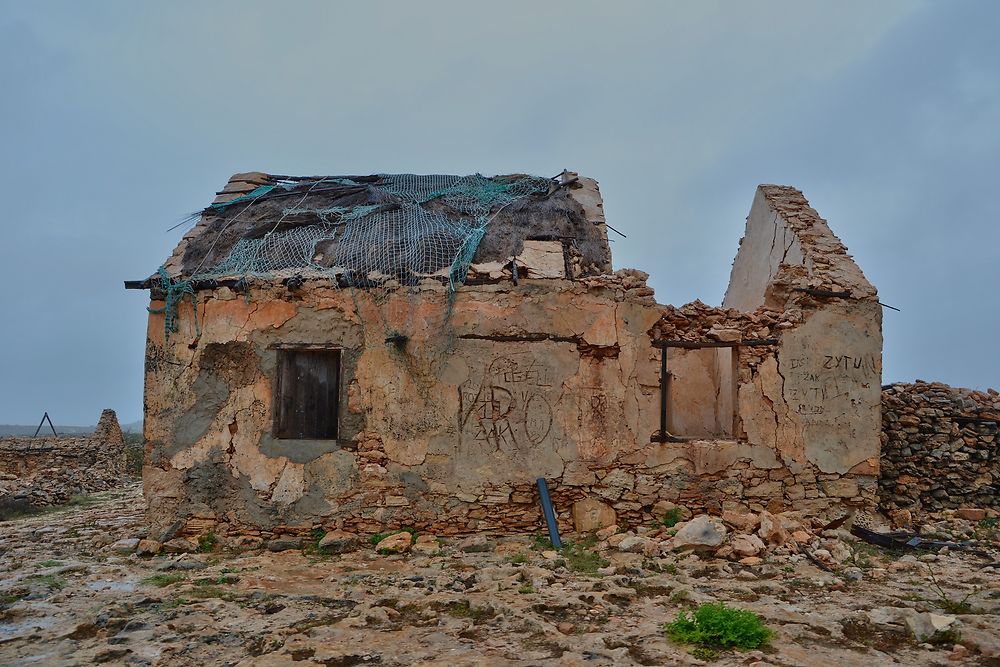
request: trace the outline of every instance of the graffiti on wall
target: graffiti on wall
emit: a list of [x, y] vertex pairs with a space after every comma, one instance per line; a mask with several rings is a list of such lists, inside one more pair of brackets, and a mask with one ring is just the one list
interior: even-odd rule
[[541, 444], [549, 435], [553, 427], [552, 393], [557, 390], [550, 369], [543, 365], [532, 355], [524, 353], [513, 353], [494, 357], [484, 365], [480, 382], [466, 384], [459, 388], [461, 425], [463, 437], [486, 444], [498, 450], [512, 451]]
[[868, 388], [872, 383], [880, 385], [881, 369], [881, 360], [878, 355], [817, 353], [793, 357], [789, 362], [790, 372], [785, 378], [785, 397], [789, 405], [805, 420], [823, 422], [847, 412], [844, 408], [853, 405], [859, 388]]

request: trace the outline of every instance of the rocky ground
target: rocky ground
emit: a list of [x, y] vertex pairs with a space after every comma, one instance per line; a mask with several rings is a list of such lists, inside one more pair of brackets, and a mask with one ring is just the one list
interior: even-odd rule
[[[442, 542], [431, 536], [396, 535], [374, 547], [366, 536], [327, 535], [323, 552], [316, 547], [321, 533], [294, 550], [232, 553], [208, 539], [200, 544], [135, 542], [142, 535], [140, 487], [133, 485], [95, 496], [91, 503], [0, 524], [0, 665], [87, 665], [95, 663], [138, 665], [695, 665], [710, 660], [715, 665], [1000, 665], [1000, 584], [995, 522], [963, 519], [953, 513], [921, 527], [949, 539], [975, 538], [984, 556], [956, 550], [890, 556], [838, 529], [824, 532], [788, 517], [764, 515], [726, 516], [726, 523], [708, 517], [621, 534], [609, 529], [557, 552], [540, 537], [475, 536]], [[701, 652], [666, 640], [661, 626], [682, 611], [713, 600], [756, 612], [775, 633], [769, 645], [756, 651]], [[716, 542], [709, 551], [674, 551], [686, 542]]]

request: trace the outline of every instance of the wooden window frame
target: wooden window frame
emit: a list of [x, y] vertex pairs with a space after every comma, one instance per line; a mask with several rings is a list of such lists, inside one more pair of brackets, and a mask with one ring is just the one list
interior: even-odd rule
[[[276, 439], [327, 440], [338, 440], [340, 433], [340, 407], [343, 370], [343, 349], [323, 346], [283, 346], [277, 348], [276, 371], [273, 398], [273, 415], [272, 434]], [[328, 386], [325, 392], [317, 390], [320, 385], [316, 375], [304, 378], [300, 374], [310, 363], [315, 363], [318, 370], [325, 372], [327, 383], [333, 375], [332, 386]], [[327, 359], [326, 364], [318, 363], [320, 359]], [[312, 357], [308, 363], [303, 360]]]
[[[653, 346], [660, 349], [660, 429], [652, 434], [651, 441], [662, 443], [676, 443], [697, 440], [711, 440], [711, 438], [692, 436], [677, 436], [670, 434], [667, 427], [669, 420], [670, 387], [672, 374], [668, 368], [667, 355], [668, 348], [693, 349], [718, 348], [733, 348], [734, 358], [734, 390], [738, 392], [739, 347], [776, 347], [780, 342], [776, 339], [744, 339], [737, 341], [700, 341], [668, 340], [654, 341]], [[739, 416], [738, 400], [734, 400], [734, 421], [732, 438], [714, 438], [714, 440], [732, 441], [737, 439]]]

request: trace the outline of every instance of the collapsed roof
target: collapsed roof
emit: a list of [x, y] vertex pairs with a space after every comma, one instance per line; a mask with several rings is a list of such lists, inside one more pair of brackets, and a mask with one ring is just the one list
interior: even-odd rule
[[454, 284], [464, 282], [470, 265], [510, 261], [525, 249], [525, 240], [558, 241], [577, 267], [572, 276], [596, 275], [611, 272], [611, 259], [600, 196], [596, 182], [567, 171], [553, 179], [518, 174], [497, 176], [393, 175], [294, 177], [252, 172], [234, 175], [213, 203], [198, 214], [200, 220], [184, 237], [164, 266], [166, 275], [176, 281], [251, 277], [273, 279], [295, 275], [325, 275], [345, 284], [362, 287], [389, 284], [413, 284], [431, 277]]

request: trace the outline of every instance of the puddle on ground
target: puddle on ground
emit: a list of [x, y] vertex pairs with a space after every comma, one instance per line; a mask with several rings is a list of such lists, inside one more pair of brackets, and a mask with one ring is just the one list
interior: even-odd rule
[[111, 591], [116, 592], [134, 592], [137, 588], [137, 582], [129, 580], [113, 581], [108, 580], [86, 581], [85, 586], [92, 591], [101, 592]]

